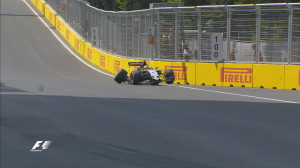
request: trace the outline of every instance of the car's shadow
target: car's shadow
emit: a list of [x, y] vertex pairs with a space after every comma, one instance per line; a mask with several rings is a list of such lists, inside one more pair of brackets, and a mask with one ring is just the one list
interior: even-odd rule
[[26, 92], [26, 91], [11, 87], [8, 86], [4, 83], [0, 82], [0, 92]]
[[[167, 84], [163, 84], [153, 85], [149, 83], [141, 83], [143, 84], [135, 85], [133, 86], [148, 86], [159, 87], [163, 87], [167, 86]], [[134, 85], [131, 83], [126, 83], [129, 85]]]

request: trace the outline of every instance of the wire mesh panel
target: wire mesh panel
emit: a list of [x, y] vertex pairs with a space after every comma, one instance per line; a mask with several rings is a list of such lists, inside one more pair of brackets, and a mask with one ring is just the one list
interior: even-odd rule
[[138, 57], [140, 56], [139, 53], [140, 46], [139, 48], [140, 40], [140, 16], [138, 15], [133, 14], [132, 17], [132, 21], [131, 19], [132, 25], [132, 36], [131, 34], [132, 42], [131, 40], [132, 46], [132, 57]]
[[128, 56], [127, 51], [128, 50], [127, 39], [128, 35], [127, 37], [128, 33], [127, 32], [128, 27], [127, 22], [127, 17], [126, 15], [120, 19], [121, 23], [121, 33], [120, 35], [121, 39], [120, 37], [121, 46], [122, 46], [121, 50], [123, 54], [121, 55]]
[[[211, 47], [212, 40], [211, 42], [212, 37], [212, 33], [221, 33], [223, 37], [223, 41], [226, 41], [227, 37], [227, 12], [226, 8], [222, 7], [207, 7], [203, 8], [200, 8], [201, 22], [201, 41], [199, 45], [201, 45], [201, 56], [200, 60], [203, 61], [212, 61], [212, 55]], [[225, 58], [227, 57], [225, 52], [223, 51], [221, 55]], [[226, 46], [226, 42], [222, 44]], [[227, 47], [222, 47], [225, 48]]]
[[143, 12], [139, 19], [139, 32], [137, 36], [138, 40], [139, 52], [139, 57], [151, 59], [156, 58], [158, 58], [157, 54], [153, 51], [155, 51], [154, 48], [156, 44], [154, 41], [154, 44], [149, 44], [149, 40], [150, 36], [154, 38], [155, 32], [155, 26], [156, 20], [155, 22], [156, 15], [154, 14], [154, 10], [148, 10], [144, 12]]
[[126, 20], [125, 20], [121, 17], [116, 17], [116, 21], [115, 28], [116, 32], [115, 33], [116, 52], [117, 55], [121, 55], [125, 56], [126, 54], [126, 44], [123, 43], [125, 42], [121, 42], [126, 38], [126, 35], [123, 33], [126, 27], [125, 28], [125, 24], [124, 23], [122, 27], [122, 19], [126, 24]]
[[254, 58], [256, 38], [256, 22], [257, 12], [255, 7], [253, 6], [241, 7], [243, 6], [237, 6], [230, 8], [231, 17], [230, 22], [231, 20], [230, 27], [230, 52], [228, 60], [231, 62], [255, 62]]
[[158, 15], [159, 21], [158, 19], [159, 29], [159, 39], [160, 49], [159, 58], [162, 59], [175, 59], [176, 51], [176, 44], [175, 42], [176, 36], [178, 32], [176, 31], [178, 27], [177, 28], [176, 21], [177, 17], [176, 16], [176, 12], [175, 10], [171, 8], [166, 8], [168, 9], [163, 9], [159, 10]]
[[111, 40], [111, 52], [113, 53], [117, 53], [118, 50], [117, 43], [118, 45], [117, 40], [117, 34], [118, 36], [117, 29], [117, 18], [114, 14], [111, 19], [110, 28], [111, 28], [110, 30], [111, 34], [110, 32], [111, 36], [110, 34], [111, 38], [110, 36]]
[[76, 25], [75, 29], [82, 37], [84, 33], [83, 25], [84, 27], [84, 20], [85, 22], [84, 17], [85, 17], [84, 12], [85, 5], [84, 5], [81, 3], [77, 1], [75, 1], [76, 3], [74, 4], [76, 5], [75, 8], [76, 15], [75, 13], [75, 18], [72, 19], [76, 22], [77, 21], [79, 22], [74, 24]]
[[292, 37], [291, 42], [292, 40], [291, 47], [291, 63], [296, 63], [300, 64], [300, 5], [297, 5], [292, 7]]
[[88, 10], [86, 10], [86, 14], [89, 19], [87, 19], [86, 24], [87, 22], [86, 27], [86, 39], [88, 39], [88, 42], [92, 43], [92, 28], [94, 27], [98, 27], [98, 25], [96, 25], [97, 20], [96, 17], [98, 15], [96, 15], [98, 11], [96, 8], [91, 8]]
[[84, 16], [86, 17], [84, 17], [83, 36], [88, 42], [92, 42], [90, 41], [91, 37], [90, 39], [91, 22], [92, 22], [91, 18], [92, 16], [90, 11], [92, 10], [86, 6], [84, 8]]
[[276, 5], [272, 6], [260, 6], [261, 11], [260, 26], [261, 26], [260, 31], [260, 49], [258, 58], [258, 62], [287, 62], [288, 54], [288, 29], [289, 11], [286, 5]]
[[114, 22], [114, 18], [113, 16], [109, 14], [108, 16], [107, 14], [106, 20], [107, 18], [106, 27], [107, 27], [106, 38], [107, 49], [106, 50], [111, 53], [113, 52], [113, 48], [114, 34], [115, 34], [114, 32], [114, 28], [113, 26]]
[[98, 33], [99, 41], [99, 46], [100, 48], [105, 49], [106, 44], [105, 41], [105, 16], [102, 12], [99, 12], [97, 15], [97, 21], [99, 29], [98, 31], [99, 35]]
[[177, 49], [178, 56], [178, 60], [198, 60], [198, 53], [197, 55], [198, 49], [198, 18], [197, 20], [198, 15], [197, 10], [194, 8], [179, 8], [177, 9], [178, 23], [178, 36], [175, 36], [178, 38], [176, 47]]
[[139, 46], [139, 52], [137, 57], [145, 56], [146, 57], [147, 55], [146, 50], [148, 45], [147, 44], [147, 39], [146, 28], [148, 27], [147, 24], [148, 13], [147, 12], [143, 12], [143, 14], [142, 12], [140, 16], [139, 14], [139, 33], [138, 37], [139, 39], [139, 43], [138, 48]]

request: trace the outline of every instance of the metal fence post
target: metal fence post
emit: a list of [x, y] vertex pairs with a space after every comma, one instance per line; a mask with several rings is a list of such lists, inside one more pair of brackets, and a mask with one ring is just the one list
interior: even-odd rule
[[106, 47], [106, 51], [108, 51], [108, 47], [109, 43], [108, 45], [109, 31], [110, 31], [109, 28], [108, 19], [109, 15], [107, 13], [105, 16], [106, 33], [106, 34], [105, 38], [106, 36], [105, 41]]
[[178, 26], [179, 28], [178, 19], [178, 11], [176, 7], [175, 12], [175, 59], [177, 62], [178, 58], [179, 55], [178, 54], [178, 29], [179, 31]]
[[157, 42], [157, 54], [159, 55], [156, 57], [160, 59], [161, 58], [160, 49], [160, 21], [159, 10], [156, 10], [157, 18], [156, 23], [157, 27], [157, 31], [155, 32], [157, 32], [156, 36]]
[[[151, 29], [151, 34], [153, 37], [155, 33], [154, 26], [154, 18], [153, 14], [151, 15], [150, 16], [150, 23], [151, 27], [150, 25]], [[154, 52], [155, 54], [154, 49], [154, 45], [156, 44], [151, 44], [151, 60], [154, 60]]]
[[90, 18], [89, 19], [88, 11], [88, 7], [86, 3], [84, 7], [85, 11], [84, 13], [85, 23], [85, 29], [84, 33], [85, 31], [85, 36], [84, 36], [86, 41], [88, 41], [88, 32], [91, 30], [88, 30], [89, 24], [88, 26], [89, 23], [88, 22]]
[[126, 14], [125, 18], [126, 22], [124, 23], [126, 23], [125, 30], [125, 35], [126, 33], [125, 38], [125, 47], [126, 45], [125, 50], [125, 55], [127, 58], [128, 54], [128, 44], [127, 46], [128, 42], [128, 19]]
[[292, 31], [293, 27], [293, 10], [292, 6], [288, 6], [289, 8], [289, 16], [288, 31], [288, 64], [291, 64], [292, 54], [292, 37], [293, 29]]
[[231, 35], [231, 11], [230, 7], [226, 7], [227, 9], [227, 49], [226, 54], [227, 52], [226, 57], [226, 62], [229, 62], [230, 51], [231, 47], [230, 45]]
[[98, 16], [100, 11], [98, 10], [97, 14], [96, 15], [96, 24], [98, 28], [98, 35], [97, 33], [98, 39], [98, 48], [100, 48], [100, 31], [101, 27], [100, 26], [99, 19], [97, 19]]
[[201, 55], [202, 51], [202, 41], [201, 43], [202, 35], [202, 23], [201, 25], [202, 20], [201, 15], [202, 17], [201, 12], [201, 8], [199, 8], [198, 11], [198, 53], [197, 51], [198, 58], [198, 62], [202, 61], [201, 60], [202, 54]]
[[141, 19], [142, 19], [140, 15], [138, 16], [139, 18], [138, 32], [137, 39], [138, 37], [137, 41], [138, 39], [137, 45], [138, 43], [137, 49], [138, 53], [137, 53], [139, 58], [140, 56], [141, 58], [141, 46], [140, 48], [141, 44]]
[[147, 27], [148, 20], [149, 14], [145, 14], [144, 30], [143, 34], [142, 38], [143, 37], [142, 45], [143, 44], [141, 47], [141, 50], [143, 54], [143, 57], [146, 57], [145, 44], [145, 40], [146, 36], [145, 38], [146, 35], [145, 35]]
[[256, 62], [254, 63], [258, 63], [259, 59], [260, 45], [260, 30], [261, 26], [260, 25], [261, 11], [260, 6], [256, 6], [256, 11], [257, 9], [256, 14], [257, 12], [256, 23], [256, 56], [254, 61]]
[[136, 48], [137, 47], [135, 43], [136, 39], [135, 36], [136, 30], [135, 19], [136, 17], [132, 12], [131, 17], [131, 22], [130, 20], [131, 28], [131, 36], [130, 34], [131, 38], [130, 36], [131, 40], [131, 47], [130, 52], [131, 50], [130, 57], [140, 57], [137, 55]]

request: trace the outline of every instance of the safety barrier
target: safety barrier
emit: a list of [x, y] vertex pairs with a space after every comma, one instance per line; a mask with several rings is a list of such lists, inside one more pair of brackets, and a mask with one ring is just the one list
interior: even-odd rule
[[47, 5], [45, 5], [45, 13], [44, 11], [46, 19], [55, 27], [56, 27], [56, 13], [52, 8]]
[[38, 0], [31, 0], [31, 1], [36, 7], [42, 15], [45, 15], [45, 5], [44, 1]]
[[[244, 87], [257, 88], [300, 90], [300, 65], [290, 65], [248, 64], [226, 63], [211, 63], [189, 62], [174, 62], [158, 61], [150, 60], [152, 61], [147, 61], [150, 67], [156, 67], [160, 69], [173, 69], [176, 78], [175, 83], [180, 84], [202, 85], [211, 86]], [[42, 0], [31, 0], [32, 3], [70, 44], [78, 53], [90, 63], [96, 67], [115, 75], [122, 68], [128, 71], [133, 71], [136, 67], [129, 67], [127, 62], [138, 61], [133, 59], [123, 58], [115, 56], [93, 47], [90, 43], [87, 42], [71, 27], [47, 4]]]

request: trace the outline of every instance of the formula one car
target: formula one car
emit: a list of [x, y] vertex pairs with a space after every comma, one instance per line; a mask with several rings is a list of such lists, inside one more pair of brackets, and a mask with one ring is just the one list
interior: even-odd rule
[[120, 84], [124, 82], [128, 82], [128, 84], [138, 85], [145, 84], [157, 85], [162, 82], [166, 82], [168, 84], [173, 84], [175, 80], [175, 76], [173, 70], [171, 69], [166, 69], [163, 74], [163, 70], [158, 70], [151, 68], [148, 67], [146, 61], [142, 61], [144, 62], [129, 62], [128, 65], [131, 66], [138, 66], [140, 67], [136, 70], [132, 71], [128, 77], [128, 73], [126, 70], [122, 69], [118, 72], [114, 79], [116, 82]]

